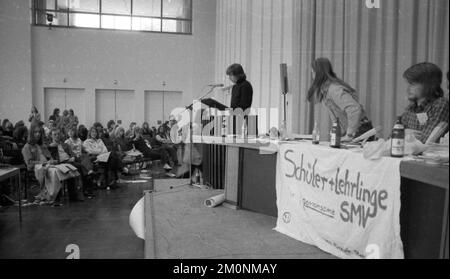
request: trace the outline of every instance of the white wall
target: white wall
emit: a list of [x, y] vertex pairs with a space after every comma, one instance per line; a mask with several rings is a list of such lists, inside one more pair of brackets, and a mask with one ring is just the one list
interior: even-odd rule
[[32, 101], [31, 70], [30, 30], [29, 0], [1, 0], [0, 3], [0, 119], [7, 118], [14, 122], [22, 119], [27, 118]]
[[[86, 124], [92, 124], [95, 120], [95, 89], [135, 90], [134, 106], [129, 109], [135, 113], [137, 122], [143, 122], [145, 115], [145, 90], [183, 91], [183, 103], [189, 104], [195, 96], [199, 96], [204, 85], [210, 83], [214, 78], [215, 36], [216, 1], [206, 0], [193, 0], [194, 9], [193, 20], [193, 35], [184, 35], [118, 31], [54, 28], [50, 30], [46, 27], [30, 26], [28, 0], [13, 1], [9, 0], [1, 0], [1, 55], [1, 73], [2, 95], [0, 117], [8, 117], [16, 121], [27, 117], [32, 101], [42, 113], [44, 109], [44, 88], [84, 88], [86, 95]], [[5, 19], [11, 16], [11, 8], [17, 15], [13, 13], [16, 23], [8, 23], [4, 26]], [[12, 106], [15, 108], [16, 112], [5, 111]], [[15, 2], [21, 2], [20, 6], [15, 10]], [[5, 90], [3, 84], [11, 84]], [[11, 94], [6, 92], [20, 92], [20, 94]], [[164, 89], [162, 85], [164, 80], [167, 84]], [[34, 74], [31, 80], [31, 68]], [[3, 75], [6, 70], [9, 75]], [[117, 85], [112, 82], [117, 79]]]

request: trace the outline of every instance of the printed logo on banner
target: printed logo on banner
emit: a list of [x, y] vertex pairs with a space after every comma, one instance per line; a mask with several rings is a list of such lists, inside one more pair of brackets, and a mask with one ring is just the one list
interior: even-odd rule
[[290, 212], [285, 212], [283, 215], [283, 222], [287, 224], [291, 222], [291, 216]]

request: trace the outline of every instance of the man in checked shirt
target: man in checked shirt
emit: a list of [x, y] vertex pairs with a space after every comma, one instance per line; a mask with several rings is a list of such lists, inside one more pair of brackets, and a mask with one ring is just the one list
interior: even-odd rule
[[403, 76], [408, 83], [408, 98], [411, 103], [406, 109], [405, 113], [401, 116], [403, 124], [407, 130], [411, 130], [418, 140], [424, 143], [438, 142], [440, 138], [448, 132], [449, 114], [449, 102], [444, 96], [444, 92], [441, 86], [443, 78], [443, 74], [440, 68], [434, 64], [425, 62], [417, 64], [406, 70]]

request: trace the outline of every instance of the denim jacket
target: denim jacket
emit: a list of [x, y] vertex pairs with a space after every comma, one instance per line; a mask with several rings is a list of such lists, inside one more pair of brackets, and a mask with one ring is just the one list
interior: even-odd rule
[[338, 117], [342, 131], [346, 131], [346, 135], [355, 135], [359, 128], [361, 124], [361, 120], [367, 116], [362, 106], [358, 102], [356, 97], [353, 93], [348, 91], [345, 87], [336, 83], [332, 83], [322, 89], [323, 97], [324, 95], [323, 103], [328, 110], [330, 117], [334, 123]]

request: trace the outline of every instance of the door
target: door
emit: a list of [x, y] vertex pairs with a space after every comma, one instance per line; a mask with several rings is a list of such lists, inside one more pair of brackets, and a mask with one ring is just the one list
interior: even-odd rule
[[176, 91], [145, 91], [145, 120], [152, 126], [159, 127], [158, 121], [163, 123], [169, 120], [169, 117], [173, 110], [183, 107], [182, 100], [182, 92]]
[[117, 90], [116, 93], [116, 118], [115, 120], [117, 124], [117, 122], [121, 122], [123, 127], [127, 127], [129, 126], [131, 122], [137, 122], [135, 115], [134, 97], [134, 93], [133, 91], [129, 91]]
[[45, 120], [48, 120], [51, 115], [52, 115], [55, 108], [59, 108], [62, 116], [63, 110], [68, 110], [73, 109], [75, 114], [78, 118], [80, 124], [85, 124], [85, 102], [84, 89], [55, 88], [45, 88], [44, 91]]
[[131, 122], [136, 121], [134, 111], [135, 111], [134, 102], [134, 91], [122, 90], [96, 90], [96, 121], [99, 122], [105, 127], [108, 121], [113, 120], [117, 123], [121, 123], [120, 125], [127, 128]]
[[85, 109], [86, 105], [85, 104], [85, 97], [84, 90], [74, 89], [66, 89], [66, 105], [65, 109], [70, 110], [71, 108], [74, 112], [74, 113], [78, 118], [80, 124], [86, 125], [86, 118], [85, 113], [86, 115]]
[[59, 108], [61, 112], [64, 111], [66, 105], [65, 100], [65, 89], [49, 88], [45, 88], [44, 91], [45, 116], [45, 121], [48, 121], [49, 117], [53, 114], [53, 110], [56, 108]]

